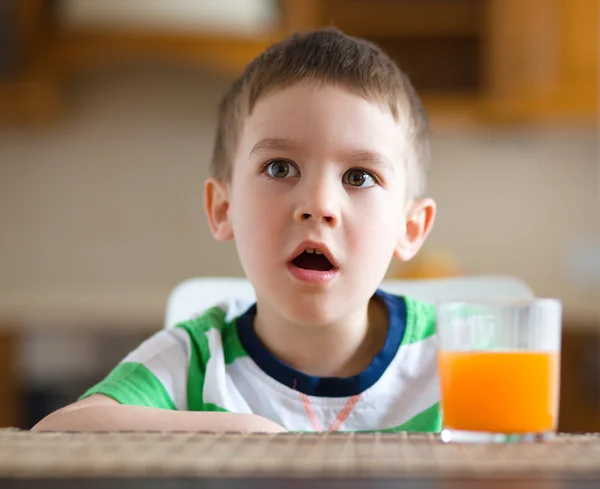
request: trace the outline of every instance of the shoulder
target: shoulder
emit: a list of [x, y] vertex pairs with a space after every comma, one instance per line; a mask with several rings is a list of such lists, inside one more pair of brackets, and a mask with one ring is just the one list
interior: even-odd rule
[[[421, 301], [411, 297], [390, 295], [387, 300], [391, 315], [399, 316], [404, 322], [405, 327], [402, 343], [404, 345], [415, 343], [428, 339], [436, 333], [436, 308], [433, 304]], [[390, 302], [395, 305], [390, 307]]]
[[182, 329], [171, 328], [159, 331], [141, 343], [136, 349], [131, 352], [123, 359], [122, 363], [133, 363], [146, 364], [169, 356], [174, 357], [185, 358], [189, 357], [190, 343], [188, 334]]
[[236, 318], [244, 313], [253, 304], [250, 302], [233, 299], [228, 301], [218, 304], [208, 309], [188, 320], [175, 325], [173, 329], [181, 328], [187, 331], [190, 335], [205, 334], [211, 330], [214, 329], [222, 333], [233, 326]]
[[235, 358], [246, 355], [239, 342], [236, 326], [237, 319], [246, 312], [252, 303], [246, 301], [230, 300], [206, 310], [201, 314], [191, 319], [178, 324], [171, 329], [175, 331], [185, 331], [190, 341], [191, 356], [196, 358], [196, 362], [206, 364], [211, 356], [225, 354], [225, 363], [229, 363]]
[[427, 339], [436, 334], [436, 308], [434, 304], [418, 300], [412, 297], [397, 295], [380, 290], [377, 290], [377, 296], [384, 301], [388, 310], [390, 324], [397, 324], [402, 326], [403, 334], [402, 345], [416, 343]]
[[406, 308], [406, 330], [403, 344], [415, 343], [427, 339], [436, 333], [436, 309], [435, 305], [415, 299], [411, 297], [404, 297]]

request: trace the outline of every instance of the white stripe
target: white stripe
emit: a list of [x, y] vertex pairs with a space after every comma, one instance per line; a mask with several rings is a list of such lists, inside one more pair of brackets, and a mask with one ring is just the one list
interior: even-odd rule
[[437, 363], [438, 337], [435, 335], [413, 344], [402, 346], [382, 376], [374, 386], [364, 392], [359, 403], [347, 420], [343, 428], [348, 430], [367, 429], [383, 429], [394, 428], [403, 424], [440, 401], [440, 390]]
[[188, 410], [187, 395], [187, 386], [190, 356], [190, 340], [187, 331], [181, 328], [172, 328], [167, 330], [162, 330], [143, 342], [140, 346], [125, 357], [122, 362], [133, 362], [142, 364], [152, 372], [162, 384], [177, 409]]
[[211, 403], [233, 412], [240, 413], [252, 413], [250, 407], [233, 382], [226, 368], [220, 331], [216, 328], [212, 328], [205, 333], [208, 341], [210, 356], [209, 360], [206, 365], [205, 378], [203, 390], [203, 401], [206, 403]]
[[298, 392], [291, 389], [279, 383], [262, 371], [252, 359], [248, 357], [237, 358], [232, 364], [227, 366], [227, 371], [234, 384], [247, 403], [252, 413], [268, 418], [291, 430], [302, 431], [315, 431], [305, 412]]
[[227, 313], [223, 322], [227, 323], [238, 317], [242, 315], [254, 304], [255, 300], [241, 299], [230, 299], [228, 302], [220, 304], [221, 309]]

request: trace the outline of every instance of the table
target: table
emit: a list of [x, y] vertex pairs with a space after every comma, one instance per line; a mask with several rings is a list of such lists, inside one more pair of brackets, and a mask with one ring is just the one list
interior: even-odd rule
[[0, 486], [4, 489], [30, 489], [41, 484], [47, 489], [85, 487], [89, 489], [141, 488], [150, 489], [162, 487], [177, 488], [245, 489], [272, 488], [304, 489], [308, 486], [351, 489], [367, 487], [375, 489], [400, 488], [432, 489], [479, 488], [544, 489], [567, 488], [580, 489], [600, 486], [600, 434], [560, 435], [551, 442], [504, 445], [444, 445], [435, 434], [348, 434], [340, 433], [271, 435], [265, 434], [155, 433], [32, 433], [11, 429], [0, 431]]

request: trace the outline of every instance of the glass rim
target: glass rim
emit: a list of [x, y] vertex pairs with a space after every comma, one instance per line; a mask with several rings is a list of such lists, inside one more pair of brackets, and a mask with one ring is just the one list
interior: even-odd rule
[[518, 299], [511, 300], [499, 299], [468, 299], [462, 300], [458, 299], [454, 300], [441, 300], [436, 302], [437, 307], [464, 306], [474, 306], [472, 305], [511, 307], [523, 307], [543, 305], [556, 306], [562, 306], [562, 302], [559, 298], [540, 297], [539, 298], [525, 299], [520, 300]]

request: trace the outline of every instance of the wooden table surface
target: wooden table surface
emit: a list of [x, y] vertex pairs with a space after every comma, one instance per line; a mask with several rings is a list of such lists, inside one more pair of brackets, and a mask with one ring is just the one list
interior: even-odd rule
[[600, 436], [596, 434], [578, 435], [560, 435], [554, 440], [546, 442], [497, 445], [474, 445], [442, 444], [436, 435], [408, 434], [310, 434], [254, 435], [191, 433], [34, 433], [15, 430], [0, 430], [0, 488], [33, 488], [37, 483], [48, 489], [57, 487], [116, 488], [192, 487], [229, 488], [280, 487], [293, 489], [313, 485], [325, 485], [330, 489], [407, 487], [426, 488], [562, 488], [600, 487]]

